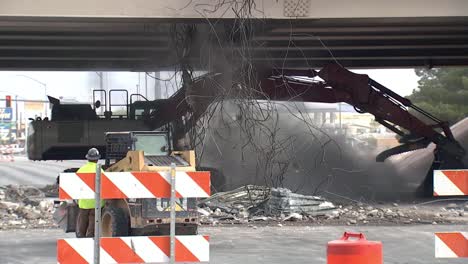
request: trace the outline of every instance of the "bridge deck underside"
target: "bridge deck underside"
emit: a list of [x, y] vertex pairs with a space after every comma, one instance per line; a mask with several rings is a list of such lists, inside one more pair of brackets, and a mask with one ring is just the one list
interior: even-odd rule
[[[249, 55], [248, 59], [254, 64], [270, 65], [274, 67], [302, 68], [319, 67], [336, 60], [344, 66], [356, 68], [415, 67], [462, 66], [468, 65], [468, 17], [408, 18], [317, 19], [305, 20], [254, 20], [246, 36], [231, 31], [238, 21], [230, 19], [205, 21], [199, 20], [142, 19], [80, 18], [36, 18], [0, 17], [0, 70], [104, 70], [149, 71], [171, 69], [181, 61], [180, 52], [174, 48], [174, 24], [185, 24], [196, 25], [197, 36], [195, 45], [185, 61], [196, 67], [203, 68], [207, 59], [203, 48], [213, 49], [223, 47], [222, 52], [235, 59], [239, 50], [244, 52], [248, 49]], [[209, 39], [211, 44], [203, 43]]]

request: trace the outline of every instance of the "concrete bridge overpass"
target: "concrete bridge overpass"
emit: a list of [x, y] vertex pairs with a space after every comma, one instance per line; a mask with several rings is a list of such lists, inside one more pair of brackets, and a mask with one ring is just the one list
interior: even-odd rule
[[[181, 61], [180, 49], [174, 49], [178, 44], [175, 32], [179, 29], [191, 30], [193, 37], [190, 50], [184, 58], [184, 62], [203, 68], [204, 62], [217, 59], [212, 50], [218, 49], [236, 59], [240, 51], [247, 52], [252, 63], [270, 65], [274, 67], [304, 68], [319, 67], [337, 59], [343, 66], [359, 68], [406, 67], [431, 67], [468, 65], [468, 1], [460, 0], [401, 0], [387, 1], [365, 0], [344, 1], [334, 0], [275, 0], [239, 1], [178, 0], [166, 1], [144, 0], [88, 0], [74, 1], [52, 0], [33, 1], [19, 0], [0, 0], [0, 70], [107, 70], [152, 71], [171, 69]], [[237, 12], [247, 12], [242, 4], [252, 2], [251, 9], [252, 19], [248, 21], [239, 20]], [[244, 30], [243, 35], [233, 28]]]

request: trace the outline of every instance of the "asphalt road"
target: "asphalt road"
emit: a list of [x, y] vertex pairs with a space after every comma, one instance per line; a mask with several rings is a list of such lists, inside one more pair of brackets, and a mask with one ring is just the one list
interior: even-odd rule
[[[467, 259], [434, 259], [434, 231], [467, 231], [467, 226], [418, 225], [420, 226], [358, 227], [329, 226], [313, 227], [259, 227], [255, 229], [251, 227], [216, 227], [202, 228], [201, 233], [210, 235], [210, 263], [223, 264], [249, 264], [266, 263], [270, 264], [297, 263], [317, 264], [326, 263], [326, 242], [340, 238], [344, 231], [357, 231], [364, 232], [368, 239], [382, 241], [384, 250], [384, 264], [450, 264], [467, 263]], [[56, 263], [56, 239], [72, 236], [69, 234], [65, 235], [61, 230], [54, 229], [52, 230], [34, 230], [0, 231], [0, 263], [5, 264], [30, 263]]]
[[6, 161], [0, 161], [0, 186], [10, 184], [20, 184], [35, 185], [35, 186], [55, 183], [56, 176], [65, 169], [73, 167], [80, 167], [87, 161], [31, 161], [23, 156], [16, 156], [14, 162]]

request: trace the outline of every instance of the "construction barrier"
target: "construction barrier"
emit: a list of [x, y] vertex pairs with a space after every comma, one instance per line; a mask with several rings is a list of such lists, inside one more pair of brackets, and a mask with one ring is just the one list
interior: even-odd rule
[[14, 145], [0, 145], [0, 162], [4, 161], [9, 162], [14, 162], [14, 155], [13, 157], [14, 151]]
[[[167, 263], [170, 259], [170, 236], [154, 236], [146, 237], [142, 236], [140, 237], [125, 237], [101, 238], [100, 249], [100, 264], [127, 263]], [[58, 255], [57, 260], [60, 264], [89, 264], [93, 263], [93, 238], [74, 238], [70, 239], [62, 239], [58, 241], [57, 246]], [[198, 236], [176, 236], [175, 255], [176, 262], [209, 262], [209, 237], [200, 235]]]
[[[434, 196], [463, 196], [468, 195], [468, 170], [462, 170], [434, 170]], [[435, 234], [435, 258], [468, 258], [468, 232], [439, 232]]]
[[[100, 172], [100, 165], [96, 166], [96, 173], [61, 173], [59, 184], [59, 198], [63, 200], [76, 199], [96, 199], [96, 225], [95, 238], [87, 238], [65, 239], [58, 240], [57, 247], [57, 260], [58, 264], [101, 263], [146, 263], [191, 262], [209, 262], [209, 237], [196, 235], [192, 236], [175, 236], [176, 198], [194, 198], [210, 196], [210, 172], [178, 172], [173, 164], [170, 171], [162, 172]], [[106, 199], [149, 198], [171, 198], [171, 227], [170, 236], [109, 237], [102, 238], [99, 236], [100, 216], [99, 198]]]
[[461, 196], [468, 195], [468, 170], [434, 170], [434, 196]]
[[[171, 187], [170, 172], [102, 172], [101, 188], [102, 192], [100, 196], [104, 199], [145, 198], [169, 198], [171, 194]], [[71, 199], [93, 199], [95, 187], [94, 179], [95, 173], [60, 173], [60, 179], [59, 198], [64, 200]], [[210, 172], [178, 172], [175, 174], [177, 179], [175, 188], [177, 198], [201, 198], [210, 196]]]
[[435, 258], [468, 258], [468, 232], [442, 232], [438, 233], [435, 233]]
[[6, 154], [0, 153], [0, 162], [14, 162], [14, 156], [10, 154]]

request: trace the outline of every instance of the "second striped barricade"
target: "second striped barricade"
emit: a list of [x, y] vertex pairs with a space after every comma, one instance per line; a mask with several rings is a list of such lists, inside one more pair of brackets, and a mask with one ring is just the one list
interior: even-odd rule
[[[168, 263], [170, 258], [170, 236], [138, 236], [136, 237], [123, 237], [101, 238], [100, 249], [100, 264], [127, 263]], [[72, 238], [58, 240], [57, 247], [58, 254], [57, 259], [59, 264], [89, 264], [93, 263], [93, 238]], [[175, 258], [176, 262], [205, 262], [209, 261], [209, 236], [176, 236]]]
[[435, 258], [468, 258], [468, 232], [439, 232], [435, 234]]
[[[170, 172], [103, 172], [101, 178], [101, 198], [106, 199], [147, 198], [169, 198], [171, 189]], [[60, 173], [59, 199], [90, 199], [94, 198], [95, 187], [94, 178], [95, 173]], [[210, 172], [182, 172], [178, 171], [176, 174], [176, 196], [179, 198], [202, 198], [210, 196]]]
[[468, 195], [468, 170], [464, 169], [460, 170], [434, 170], [434, 196], [461, 196]]

